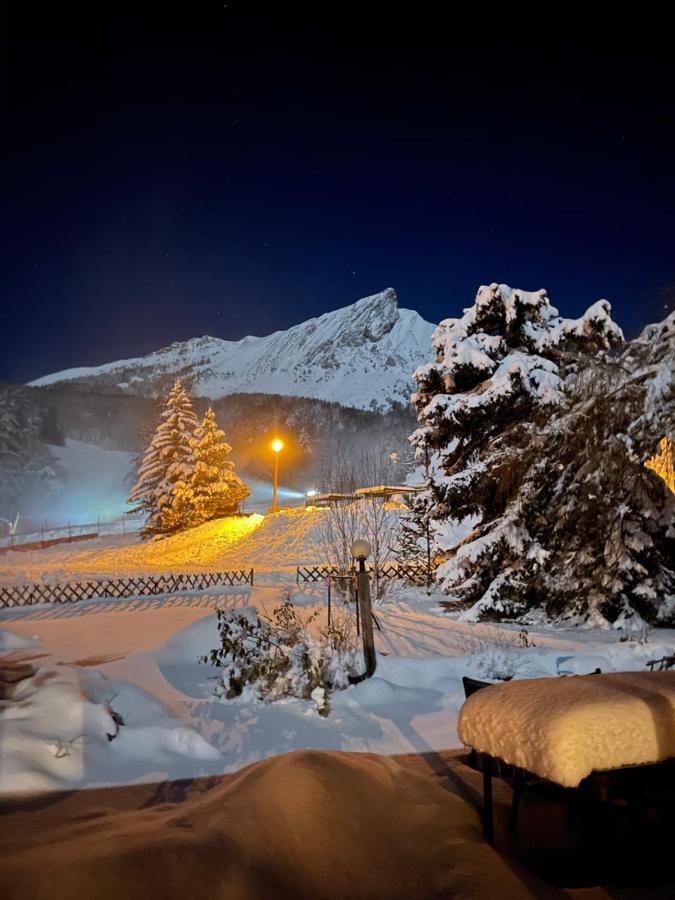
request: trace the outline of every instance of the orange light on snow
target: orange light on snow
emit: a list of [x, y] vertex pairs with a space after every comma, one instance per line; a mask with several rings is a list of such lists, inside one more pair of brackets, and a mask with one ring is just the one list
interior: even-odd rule
[[278, 438], [274, 440], [273, 439], [271, 446], [274, 451], [274, 452], [279, 453], [283, 447], [284, 446], [283, 442], [279, 439]]

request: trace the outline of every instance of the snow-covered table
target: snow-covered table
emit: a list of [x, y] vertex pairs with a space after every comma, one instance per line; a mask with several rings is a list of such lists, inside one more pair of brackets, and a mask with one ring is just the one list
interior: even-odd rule
[[486, 830], [491, 830], [491, 759], [499, 759], [517, 768], [566, 787], [576, 788], [591, 773], [613, 771], [624, 767], [652, 764], [675, 758], [675, 671], [658, 672], [630, 672], [556, 678], [527, 679], [492, 685], [477, 692], [468, 698], [461, 709], [458, 722], [458, 734], [463, 743], [484, 755], [487, 771], [485, 780]]

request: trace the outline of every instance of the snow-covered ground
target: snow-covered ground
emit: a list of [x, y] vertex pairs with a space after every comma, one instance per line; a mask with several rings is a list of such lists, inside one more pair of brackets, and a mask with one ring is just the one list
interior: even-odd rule
[[321, 562], [319, 518], [324, 512], [320, 510], [307, 511], [302, 507], [265, 517], [259, 514], [217, 520], [158, 541], [139, 541], [137, 535], [103, 537], [78, 546], [66, 544], [43, 550], [4, 553], [0, 561], [0, 583], [18, 583], [45, 579], [50, 581], [81, 580], [91, 577], [134, 575], [153, 572], [188, 571], [220, 571], [254, 567], [268, 573], [275, 571], [294, 572], [297, 565]]
[[[623, 632], [538, 627], [521, 636], [518, 627], [476, 624], [451, 618], [440, 611], [437, 596], [397, 583], [375, 609], [383, 631], [375, 633], [379, 664], [374, 678], [332, 696], [330, 716], [320, 717], [313, 702], [293, 700], [265, 704], [248, 695], [231, 702], [216, 696], [216, 670], [198, 660], [217, 645], [216, 609], [249, 605], [271, 612], [289, 592], [304, 616], [319, 611], [316, 629], [325, 618], [325, 585], [297, 586], [294, 565], [321, 561], [319, 534], [321, 511], [296, 510], [271, 516], [220, 520], [162, 541], [140, 543], [134, 536], [102, 538], [85, 545], [64, 545], [43, 551], [4, 554], [0, 563], [4, 583], [40, 578], [55, 581], [114, 574], [255, 567], [256, 586], [145, 598], [93, 600], [65, 605], [0, 610], [0, 687], [2, 662], [31, 659], [37, 673], [15, 684], [0, 721], [0, 790], [37, 790], [184, 777], [232, 771], [260, 759], [299, 748], [371, 751], [386, 754], [448, 749], [460, 746], [455, 726], [463, 698], [462, 675], [486, 678], [552, 676], [593, 671], [644, 670], [646, 660], [674, 651], [675, 631], [653, 631], [646, 644]], [[125, 723], [116, 730], [112, 712]]]
[[[673, 650], [675, 632], [658, 632], [645, 644], [619, 640], [618, 633], [536, 629], [528, 633], [535, 646], [518, 650], [517, 629], [460, 622], [438, 613], [435, 600], [416, 589], [400, 588], [376, 609], [383, 632], [377, 633], [378, 667], [374, 678], [333, 695], [330, 716], [322, 718], [311, 701], [292, 700], [265, 704], [247, 696], [230, 702], [215, 695], [216, 671], [198, 659], [216, 645], [216, 608], [250, 604], [270, 610], [284, 597], [284, 583], [139, 600], [88, 601], [59, 608], [40, 607], [2, 612], [3, 644], [16, 647], [0, 659], [35, 657], [38, 674], [18, 684], [14, 703], [5, 706], [1, 737], [3, 762], [0, 772], [0, 791], [36, 790], [171, 779], [232, 771], [254, 761], [299, 748], [369, 751], [387, 754], [448, 749], [460, 746], [455, 727], [463, 698], [462, 675], [481, 677], [507, 670], [519, 678], [601, 670], [644, 669], [645, 660]], [[322, 591], [297, 591], [292, 598], [308, 613], [324, 605]], [[111, 709], [125, 721], [112, 741]], [[32, 644], [21, 651], [22, 638]]]

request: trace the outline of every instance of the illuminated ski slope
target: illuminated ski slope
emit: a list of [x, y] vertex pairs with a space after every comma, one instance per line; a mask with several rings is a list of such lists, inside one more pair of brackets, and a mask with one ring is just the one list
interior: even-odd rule
[[64, 544], [47, 550], [5, 553], [0, 561], [0, 580], [6, 583], [15, 583], [25, 580], [40, 580], [43, 575], [50, 581], [65, 581], [91, 576], [121, 576], [152, 572], [220, 571], [254, 567], [268, 571], [289, 570], [300, 564], [316, 563], [321, 560], [318, 522], [323, 510], [297, 508], [264, 517], [258, 514], [220, 519], [169, 537], [157, 540], [139, 541], [137, 534], [130, 537], [111, 536], [93, 541], [85, 546]]

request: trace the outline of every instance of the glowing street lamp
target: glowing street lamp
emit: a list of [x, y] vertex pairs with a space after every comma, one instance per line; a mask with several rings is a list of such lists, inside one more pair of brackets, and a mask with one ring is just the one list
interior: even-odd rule
[[283, 443], [279, 438], [273, 440], [271, 446], [275, 454], [274, 477], [273, 507], [272, 512], [277, 513], [277, 498], [278, 480], [279, 458], [279, 454], [283, 447]]

